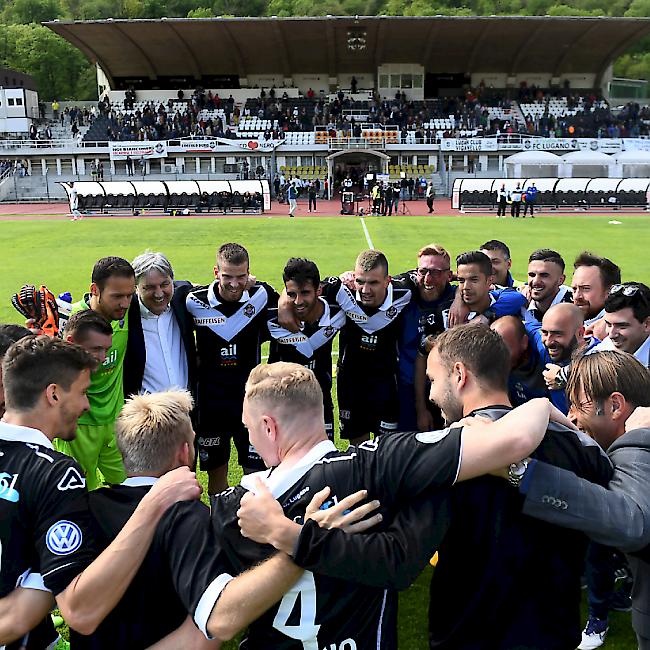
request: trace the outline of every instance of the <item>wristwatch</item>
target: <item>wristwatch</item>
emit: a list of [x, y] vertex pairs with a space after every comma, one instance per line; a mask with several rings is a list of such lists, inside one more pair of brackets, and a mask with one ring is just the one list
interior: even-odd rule
[[511, 485], [518, 488], [522, 481], [530, 461], [530, 458], [526, 458], [518, 462], [510, 464], [508, 471], [508, 480]]

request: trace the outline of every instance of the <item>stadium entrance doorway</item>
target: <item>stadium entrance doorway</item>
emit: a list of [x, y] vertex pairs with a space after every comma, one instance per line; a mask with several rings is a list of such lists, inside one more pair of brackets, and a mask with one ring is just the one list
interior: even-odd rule
[[352, 181], [352, 191], [363, 194], [364, 182], [368, 174], [387, 174], [390, 157], [384, 153], [376, 150], [369, 150], [347, 149], [330, 154], [327, 158], [329, 185], [329, 198], [341, 190], [346, 182]]

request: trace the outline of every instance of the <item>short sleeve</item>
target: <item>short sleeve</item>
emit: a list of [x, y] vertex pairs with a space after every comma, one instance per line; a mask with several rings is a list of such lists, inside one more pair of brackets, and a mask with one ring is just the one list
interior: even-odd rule
[[64, 590], [75, 577], [94, 559], [96, 554], [90, 530], [92, 526], [84, 477], [80, 467], [71, 459], [57, 455], [48, 471], [44, 473], [34, 494], [33, 510], [35, 518], [33, 530], [35, 548], [40, 561], [40, 571], [45, 585], [55, 596]]

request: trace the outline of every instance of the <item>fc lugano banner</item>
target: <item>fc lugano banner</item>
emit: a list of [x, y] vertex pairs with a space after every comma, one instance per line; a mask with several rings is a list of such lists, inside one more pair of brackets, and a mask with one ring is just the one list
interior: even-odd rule
[[109, 142], [109, 152], [111, 160], [124, 160], [130, 156], [132, 160], [159, 158], [163, 158], [167, 156], [167, 143], [164, 141], [145, 141], [141, 142], [137, 141], [131, 142]]

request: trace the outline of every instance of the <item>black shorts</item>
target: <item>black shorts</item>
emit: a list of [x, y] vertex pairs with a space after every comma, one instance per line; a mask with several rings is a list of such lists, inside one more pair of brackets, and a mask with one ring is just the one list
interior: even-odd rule
[[241, 408], [234, 414], [232, 407], [228, 408], [220, 407], [215, 404], [206, 409], [207, 413], [199, 409], [196, 438], [197, 455], [202, 471], [209, 471], [229, 463], [232, 439], [237, 450], [239, 464], [244, 468], [259, 471], [265, 469], [265, 464], [250, 443], [248, 433], [241, 420]]
[[396, 375], [380, 378], [352, 379], [347, 373], [339, 368], [337, 376], [337, 390], [340, 424], [340, 437], [344, 439], [352, 439], [370, 434], [383, 435], [397, 432], [399, 412], [399, 402]]

